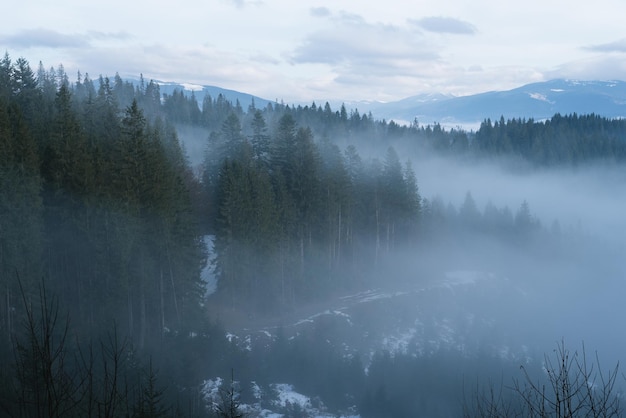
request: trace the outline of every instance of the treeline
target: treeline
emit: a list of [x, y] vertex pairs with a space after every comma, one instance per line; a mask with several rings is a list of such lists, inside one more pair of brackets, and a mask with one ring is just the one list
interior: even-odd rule
[[[3, 253], [0, 263], [5, 278], [19, 273], [25, 283], [35, 283], [38, 277], [46, 277], [80, 319], [91, 327], [111, 313], [142, 343], [184, 323], [183, 318], [199, 306], [202, 292], [199, 273], [205, 259], [202, 235], [215, 235], [215, 262], [221, 290], [231, 304], [254, 309], [287, 308], [302, 300], [360, 284], [359, 280], [397, 246], [416, 244], [423, 202], [422, 228], [432, 230], [444, 212], [435, 200], [422, 202], [410, 161], [401, 161], [396, 149], [435, 150], [448, 153], [498, 155], [486, 144], [497, 143], [486, 132], [514, 132], [522, 122], [485, 122], [476, 135], [457, 130], [445, 131], [439, 126], [403, 126], [344, 108], [334, 112], [329, 105], [293, 106], [275, 103], [258, 110], [252, 102], [245, 111], [240, 104], [206, 95], [201, 108], [194, 97], [178, 92], [163, 96], [154, 81], [131, 84], [116, 76], [111, 80], [101, 75], [96, 82], [81, 73], [73, 83], [62, 68], [45, 70], [41, 63], [36, 74], [22, 58], [13, 63], [6, 54], [1, 65], [3, 151]], [[177, 123], [195, 124], [207, 128], [207, 149], [199, 178], [191, 170], [172, 124]], [[571, 117], [568, 123], [524, 123], [534, 135], [543, 126], [573, 126], [585, 119], [584, 135], [602, 130], [611, 137], [619, 136], [620, 124], [596, 118]], [[4, 328], [8, 331], [15, 325], [10, 308], [17, 291], [6, 286], [2, 312]], [[510, 232], [511, 215], [488, 207], [484, 218], [493, 218], [491, 227]], [[378, 158], [362, 158], [357, 148], [378, 150]]]
[[334, 290], [352, 287], [397, 246], [410, 244], [415, 238], [420, 212], [420, 200], [415, 175], [409, 161], [402, 163], [394, 148], [389, 147], [384, 159], [363, 160], [353, 145], [343, 150], [328, 140], [316, 141], [310, 128], [298, 126], [293, 115], [286, 110], [274, 127], [268, 127], [262, 112], [256, 109], [250, 128], [252, 135], [245, 135], [239, 118], [234, 112], [224, 121], [220, 130], [211, 135], [210, 144], [203, 166], [203, 185], [214, 206], [207, 223], [215, 235], [216, 264], [220, 288], [233, 304], [255, 310], [288, 309], [300, 301], [318, 297]]
[[[246, 312], [280, 312], [331, 293], [363, 285], [396, 249], [416, 249], [432, 237], [463, 230], [488, 231], [505, 236], [533, 235], [540, 227], [524, 203], [516, 214], [489, 205], [481, 215], [469, 194], [458, 211], [436, 199], [422, 200], [411, 163], [395, 151], [435, 149], [449, 153], [509, 154], [491, 149], [488, 130], [512, 132], [518, 122], [485, 123], [475, 135], [458, 130], [446, 131], [439, 126], [403, 126], [344, 108], [334, 112], [329, 105], [291, 106], [275, 103], [258, 110], [253, 103], [246, 110], [222, 97], [206, 97], [201, 109], [195, 99], [179, 92], [162, 96], [157, 83], [141, 80], [136, 86], [119, 78], [100, 77], [95, 82], [85, 73], [72, 83], [62, 67], [33, 71], [25, 59], [11, 60], [7, 53], [0, 62], [0, 346], [5, 359], [27, 357], [41, 336], [22, 327], [37, 320], [29, 314], [43, 287], [58, 299], [59, 311], [71, 318], [66, 336], [86, 347], [100, 346], [109, 366], [117, 349], [105, 343], [113, 331], [130, 342], [121, 354], [152, 353], [172, 357], [157, 364], [178, 388], [197, 383], [202, 376], [227, 375], [230, 367], [243, 362], [242, 355], [224, 341], [223, 329], [208, 326], [201, 270], [208, 259], [202, 237], [213, 234], [215, 242], [214, 262], [218, 279], [217, 300]], [[200, 175], [192, 172], [173, 123], [195, 124], [207, 128], [207, 145]], [[611, 139], [613, 147], [602, 147], [596, 158], [620, 159], [621, 124], [591, 117], [581, 135]], [[26, 378], [17, 387], [63, 382], [67, 369], [57, 363], [61, 374], [43, 382]], [[72, 372], [88, 379], [101, 363], [78, 363]], [[42, 352], [22, 364], [30, 374], [37, 374]], [[572, 117], [550, 125], [571, 129], [586, 118]], [[377, 150], [379, 157], [362, 157], [356, 147]], [[57, 351], [81, 357], [79, 345]], [[127, 414], [133, 415], [134, 401], [126, 402]], [[532, 123], [536, 133], [550, 124]], [[139, 392], [134, 399], [141, 405], [143, 395]], [[350, 373], [357, 373], [356, 364], [350, 364]], [[153, 385], [152, 376], [140, 384]], [[1, 370], [12, 368], [6, 360]]]
[[585, 115], [564, 115], [556, 114], [550, 119], [542, 122], [531, 119], [514, 119], [505, 121], [504, 117], [493, 123], [488, 119], [482, 123], [475, 136], [475, 147], [479, 154], [490, 156], [511, 156], [520, 157], [538, 166], [555, 166], [559, 165], [574, 166], [594, 161], [609, 162], [623, 162], [626, 158], [626, 119], [608, 119], [595, 114]]
[[257, 108], [247, 130], [234, 112], [223, 122], [220, 130], [212, 133], [203, 165], [203, 187], [210, 202], [206, 228], [215, 235], [215, 262], [219, 279], [218, 288], [229, 304], [255, 312], [291, 308], [301, 301], [313, 300], [337, 290], [344, 290], [364, 285], [364, 280], [381, 273], [388, 267], [387, 257], [401, 250], [417, 251], [433, 243], [481, 236], [495, 238], [506, 244], [530, 246], [535, 244], [543, 249], [558, 242], [562, 231], [558, 220], [545, 227], [532, 215], [529, 203], [524, 200], [514, 212], [509, 207], [499, 208], [490, 202], [481, 211], [469, 192], [458, 209], [440, 198], [422, 199], [410, 161], [402, 163], [394, 147], [388, 147], [383, 159], [362, 159], [355, 146], [349, 145], [343, 150], [327, 139], [316, 140], [309, 127], [298, 127], [291, 112], [286, 109], [273, 129], [268, 127], [262, 112]]
[[62, 68], [33, 71], [25, 59], [11, 60], [7, 53], [0, 62], [0, 294], [0, 411], [8, 416], [206, 416], [207, 411], [199, 389], [203, 377], [217, 373], [226, 374], [234, 364], [227, 359], [229, 350], [224, 330], [208, 321], [205, 311], [204, 284], [199, 277], [207, 256], [194, 204], [199, 193], [199, 183], [188, 164], [174, 127], [165, 119], [156, 83], [135, 87], [117, 77], [113, 82], [101, 76], [95, 84], [86, 74], [71, 84]]
[[101, 77], [98, 87], [86, 76], [71, 85], [62, 69], [45, 71], [41, 64], [37, 76], [23, 58], [12, 62], [7, 53], [0, 63], [0, 273], [2, 278], [0, 324], [5, 341], [16, 332], [20, 319], [17, 279], [22, 281], [26, 294], [32, 294], [43, 278], [49, 291], [59, 297], [61, 305], [69, 309], [74, 328], [88, 334], [116, 320], [121, 334], [130, 336], [139, 348], [161, 339], [164, 332], [190, 326], [198, 316], [203, 291], [199, 273], [206, 256], [191, 208], [192, 192], [195, 183], [174, 129], [156, 113], [147, 118], [139, 103], [149, 108], [152, 103], [160, 109], [159, 95], [153, 95], [150, 88], [138, 89], [127, 107], [120, 109], [121, 92]]
[[[97, 416], [142, 416], [142, 407], [173, 405], [181, 396], [193, 404], [191, 416], [205, 412], [196, 386], [203, 376], [221, 375], [241, 363], [240, 353], [226, 343], [224, 331], [207, 323], [200, 272], [207, 258], [202, 238], [207, 233], [215, 234], [215, 261], [219, 278], [218, 298], [243, 310], [282, 310], [341, 288], [358, 285], [363, 273], [400, 245], [410, 244], [415, 239], [421, 203], [413, 168], [389, 146], [384, 159], [362, 159], [353, 145], [342, 150], [327, 138], [316, 138], [310, 128], [298, 125], [287, 106], [277, 113], [257, 110], [240, 118], [236, 106], [209, 137], [202, 177], [194, 176], [168, 115], [169, 95], [161, 100], [158, 85], [152, 81], [135, 86], [120, 79], [101, 77], [95, 82], [85, 75], [71, 83], [62, 68], [33, 71], [25, 59], [12, 60], [6, 53], [0, 64], [0, 316], [3, 360], [0, 387], [0, 404], [9, 415], [77, 416], [118, 403], [117, 413], [98, 410]], [[134, 393], [124, 393], [129, 386], [111, 387], [111, 367], [131, 367], [118, 378], [135, 380]], [[155, 355], [155, 369], [168, 376], [168, 386], [153, 376], [146, 355]], [[55, 310], [39, 300], [41, 288], [55, 297]], [[174, 391], [173, 399], [159, 401], [163, 385]], [[40, 325], [60, 317], [60, 329]], [[118, 335], [124, 346], [109, 345]], [[21, 377], [7, 372], [20, 369]], [[94, 401], [86, 406], [84, 396]]]
[[471, 236], [481, 235], [489, 235], [505, 242], [523, 244], [527, 244], [539, 235], [549, 233], [557, 235], [562, 233], [560, 224], [558, 220], [553, 220], [548, 229], [542, 225], [541, 221], [532, 214], [529, 203], [525, 199], [514, 213], [508, 206], [498, 208], [489, 200], [481, 211], [471, 194], [468, 190], [462, 203], [458, 208], [450, 202], [446, 202], [439, 196], [422, 200], [423, 224], [423, 233], [428, 235], [429, 240], [446, 237], [451, 238], [465, 233]]
[[[253, 101], [246, 110], [220, 96], [205, 96], [201, 108], [194, 96], [176, 92], [164, 96], [154, 81], [131, 84], [116, 76], [112, 79], [100, 76], [96, 82], [81, 73], [73, 83], [61, 67], [47, 70], [40, 64], [36, 74], [23, 58], [13, 63], [7, 53], [0, 63], [1, 201], [0, 271], [7, 284], [2, 290], [0, 317], [3, 331], [9, 336], [15, 327], [15, 277], [19, 276], [29, 290], [43, 276], [85, 328], [94, 328], [113, 316], [141, 346], [201, 317], [202, 287], [199, 273], [206, 260], [202, 236], [215, 236], [214, 262], [222, 301], [252, 310], [288, 309], [302, 301], [354, 286], [396, 248], [417, 245], [421, 232], [441, 233], [438, 223], [455, 211], [436, 200], [422, 201], [410, 160], [402, 161], [396, 150], [433, 150], [460, 155], [522, 155], [530, 149], [537, 164], [547, 164], [555, 154], [561, 162], [598, 158], [621, 159], [623, 123], [592, 116], [555, 117], [549, 121], [485, 121], [476, 134], [434, 126], [403, 126], [341, 107], [334, 112], [329, 105], [291, 106], [273, 102], [258, 110]], [[475, 230], [491, 230], [503, 235], [536, 228], [526, 206], [520, 219], [490, 205], [480, 217], [467, 201], [452, 224], [473, 224]], [[191, 171], [173, 124], [193, 124], [206, 127], [207, 145], [200, 176]], [[360, 148], [377, 152], [379, 157], [360, 157]], [[542, 137], [530, 146], [528, 138]], [[575, 141], [576, 136], [594, 139]]]
[[593, 161], [622, 162], [626, 159], [626, 120], [606, 118], [596, 114], [580, 115], [575, 114], [565, 115], [556, 114], [543, 122], [532, 119], [483, 120], [477, 132], [470, 132], [459, 128], [446, 130], [438, 123], [420, 125], [416, 119], [410, 125], [401, 125], [393, 121], [378, 120], [370, 113], [362, 114], [356, 109], [346, 109], [345, 105], [334, 111], [329, 104], [289, 105], [282, 103], [270, 103], [262, 109], [257, 109], [253, 102], [245, 111], [238, 101], [233, 104], [220, 95], [216, 98], [206, 95], [200, 105], [193, 94], [189, 96], [179, 91], [165, 97], [165, 111], [172, 122], [203, 126], [210, 130], [218, 130], [223, 122], [233, 113], [242, 119], [245, 131], [256, 110], [261, 110], [270, 127], [286, 112], [291, 114], [298, 125], [309, 127], [317, 138], [332, 138], [334, 142], [344, 146], [352, 144], [360, 148], [374, 149], [382, 153], [390, 143], [398, 149], [414, 152], [434, 151], [442, 154], [490, 158], [503, 156], [522, 159], [532, 165], [541, 167], [578, 165]]

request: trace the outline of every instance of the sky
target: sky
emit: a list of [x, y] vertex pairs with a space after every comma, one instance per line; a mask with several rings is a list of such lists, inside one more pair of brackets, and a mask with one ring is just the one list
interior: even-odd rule
[[154, 0], [87, 2], [83, 0], [30, 0], [11, 3], [11, 9], [5, 8], [0, 27], [0, 46], [14, 59], [25, 57], [35, 70], [42, 61], [46, 69], [62, 65], [73, 82], [79, 70], [94, 79], [100, 76], [143, 76], [147, 79], [218, 86], [288, 103], [328, 100], [357, 101], [391, 101], [425, 93], [464, 95], [487, 91], [511, 89], [528, 83], [558, 78], [605, 80], [626, 80], [626, 3], [622, 0], [598, 0], [586, 4], [562, 0], [473, 0], [370, 1], [338, 0], [180, 0], [173, 2]]

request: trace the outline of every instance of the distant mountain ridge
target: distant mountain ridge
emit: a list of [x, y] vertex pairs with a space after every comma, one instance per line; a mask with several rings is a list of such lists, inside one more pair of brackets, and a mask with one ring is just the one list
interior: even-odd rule
[[[152, 80], [159, 85], [161, 94], [172, 95], [175, 90], [182, 91], [185, 95], [189, 96], [193, 93], [201, 108], [205, 96], [210, 95], [214, 100], [221, 94], [224, 98], [234, 104], [238, 101], [245, 111], [254, 102], [255, 107], [262, 108], [272, 101], [265, 99], [246, 93], [210, 85], [202, 85], [190, 83], [166, 82], [158, 80]], [[137, 85], [141, 79], [129, 77], [125, 80]]]
[[[596, 114], [609, 118], [626, 118], [626, 82], [618, 80], [608, 81], [587, 81], [564, 79], [555, 79], [548, 81], [528, 84], [511, 90], [486, 92], [467, 96], [456, 96], [434, 93], [419, 94], [397, 101], [384, 103], [378, 102], [362, 102], [344, 101], [349, 110], [358, 109], [361, 114], [371, 112], [375, 119], [393, 120], [399, 123], [411, 123], [416, 119], [422, 125], [437, 123], [449, 127], [458, 126], [476, 128], [485, 119], [497, 120], [501, 117], [508, 119], [516, 118], [541, 120], [550, 118], [555, 114]], [[214, 99], [221, 95], [234, 104], [237, 100], [245, 111], [253, 102], [257, 108], [262, 108], [275, 101], [264, 99], [250, 94], [209, 85], [200, 85], [185, 83], [154, 81], [159, 84], [161, 93], [170, 95], [177, 89], [188, 95], [194, 94], [200, 106], [205, 96], [210, 94]], [[136, 84], [139, 79], [129, 79]], [[333, 105], [333, 110], [338, 110], [339, 106]], [[309, 105], [313, 102], [294, 104]]]
[[520, 118], [540, 120], [549, 118], [556, 114], [589, 114], [593, 113], [610, 118], [626, 117], [626, 81], [587, 81], [556, 79], [548, 81], [528, 84], [508, 91], [493, 91], [473, 95], [457, 97], [441, 95], [419, 95], [393, 102], [368, 106], [375, 118], [411, 122], [416, 118], [420, 124], [430, 124], [437, 122], [446, 125], [458, 125], [476, 124], [488, 118], [495, 121], [501, 117], [507, 119]]

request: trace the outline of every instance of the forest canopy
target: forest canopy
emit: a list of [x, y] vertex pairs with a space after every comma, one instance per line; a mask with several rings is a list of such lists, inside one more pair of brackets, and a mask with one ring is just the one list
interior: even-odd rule
[[[194, 95], [179, 91], [162, 95], [156, 81], [131, 83], [118, 76], [93, 79], [80, 73], [73, 82], [62, 67], [46, 69], [41, 63], [35, 72], [23, 58], [13, 61], [7, 53], [0, 62], [0, 330], [6, 353], [36, 334], [23, 334], [23, 322], [32, 321], [33, 300], [53, 301], [71, 320], [68, 328], [79, 346], [110, 336], [111, 330], [129, 342], [129, 351], [152, 354], [167, 349], [193, 350], [194, 343], [215, 356], [192, 374], [197, 377], [211, 366], [223, 373], [227, 352], [241, 360], [209, 313], [278, 315], [330, 296], [365, 288], [373, 277], [390, 265], [399, 251], [417, 253], [439, 241], [451, 246], [477, 236], [489, 236], [516, 248], [534, 247], [538, 251], [559, 245], [563, 231], [557, 221], [547, 229], [531, 212], [531, 202], [521, 201], [519, 208], [497, 207], [490, 202], [481, 211], [469, 190], [459, 208], [437, 196], [421, 197], [411, 155], [431, 154], [465, 160], [511, 159], [529, 167], [572, 167], [594, 162], [623, 163], [626, 156], [626, 122], [595, 115], [556, 115], [548, 120], [485, 120], [476, 132], [418, 124], [402, 125], [341, 107], [271, 103], [261, 109], [207, 95], [200, 105]], [[199, 168], [192, 166], [177, 129], [192, 126], [203, 132], [204, 150]], [[217, 280], [217, 292], [207, 299], [207, 283], [201, 272], [210, 264]], [[170, 359], [160, 364], [164, 370], [180, 368]], [[361, 377], [354, 364], [339, 364]], [[172, 379], [180, 386], [188, 376]], [[214, 245], [210, 252], [206, 245], [208, 238]], [[54, 298], [41, 298], [47, 292]]]

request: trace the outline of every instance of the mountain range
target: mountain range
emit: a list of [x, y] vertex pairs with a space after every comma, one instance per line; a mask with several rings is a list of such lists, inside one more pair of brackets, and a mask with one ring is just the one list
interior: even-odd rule
[[[439, 123], [446, 128], [459, 126], [468, 129], [477, 128], [482, 121], [488, 118], [492, 120], [517, 118], [541, 120], [549, 118], [556, 114], [588, 114], [593, 113], [610, 118], [619, 118], [626, 117], [626, 81], [588, 81], [556, 79], [548, 81], [528, 84], [508, 91], [493, 91], [465, 96], [455, 96], [440, 94], [423, 94], [412, 96], [395, 102], [345, 102], [348, 109], [358, 109], [361, 114], [371, 112], [376, 119], [394, 120], [398, 123], [410, 123], [416, 120], [421, 125]], [[181, 89], [190, 94], [193, 91], [200, 105], [205, 95], [209, 94], [215, 99], [220, 93], [228, 100], [234, 102], [238, 101], [245, 110], [253, 101], [256, 107], [261, 108], [274, 101], [261, 98], [245, 93], [213, 86], [204, 86], [175, 83], [160, 83], [162, 93], [170, 94], [176, 89]], [[311, 103], [300, 103], [306, 105]]]
[[[159, 85], [160, 93], [170, 95], [176, 90], [182, 91], [189, 96], [193, 93], [201, 108], [205, 96], [210, 95], [214, 100], [221, 94], [226, 100], [230, 101], [234, 104], [238, 101], [245, 111], [253, 103], [258, 108], [263, 108], [270, 102], [274, 103], [275, 101], [265, 99], [246, 93], [210, 85], [201, 85], [188, 83], [166, 82], [154, 80]], [[126, 78], [131, 83], [135, 84], [139, 83], [139, 78]]]
[[449, 126], [457, 124], [463, 126], [477, 124], [488, 118], [493, 120], [502, 117], [506, 119], [521, 118], [540, 120], [549, 118], [556, 114], [588, 114], [593, 113], [610, 118], [626, 117], [626, 81], [585, 81], [556, 79], [548, 81], [529, 84], [507, 91], [494, 91], [459, 97], [440, 95], [417, 95], [399, 101], [370, 106], [369, 110], [378, 118], [400, 121], [412, 121], [416, 118], [421, 125], [436, 122]]

